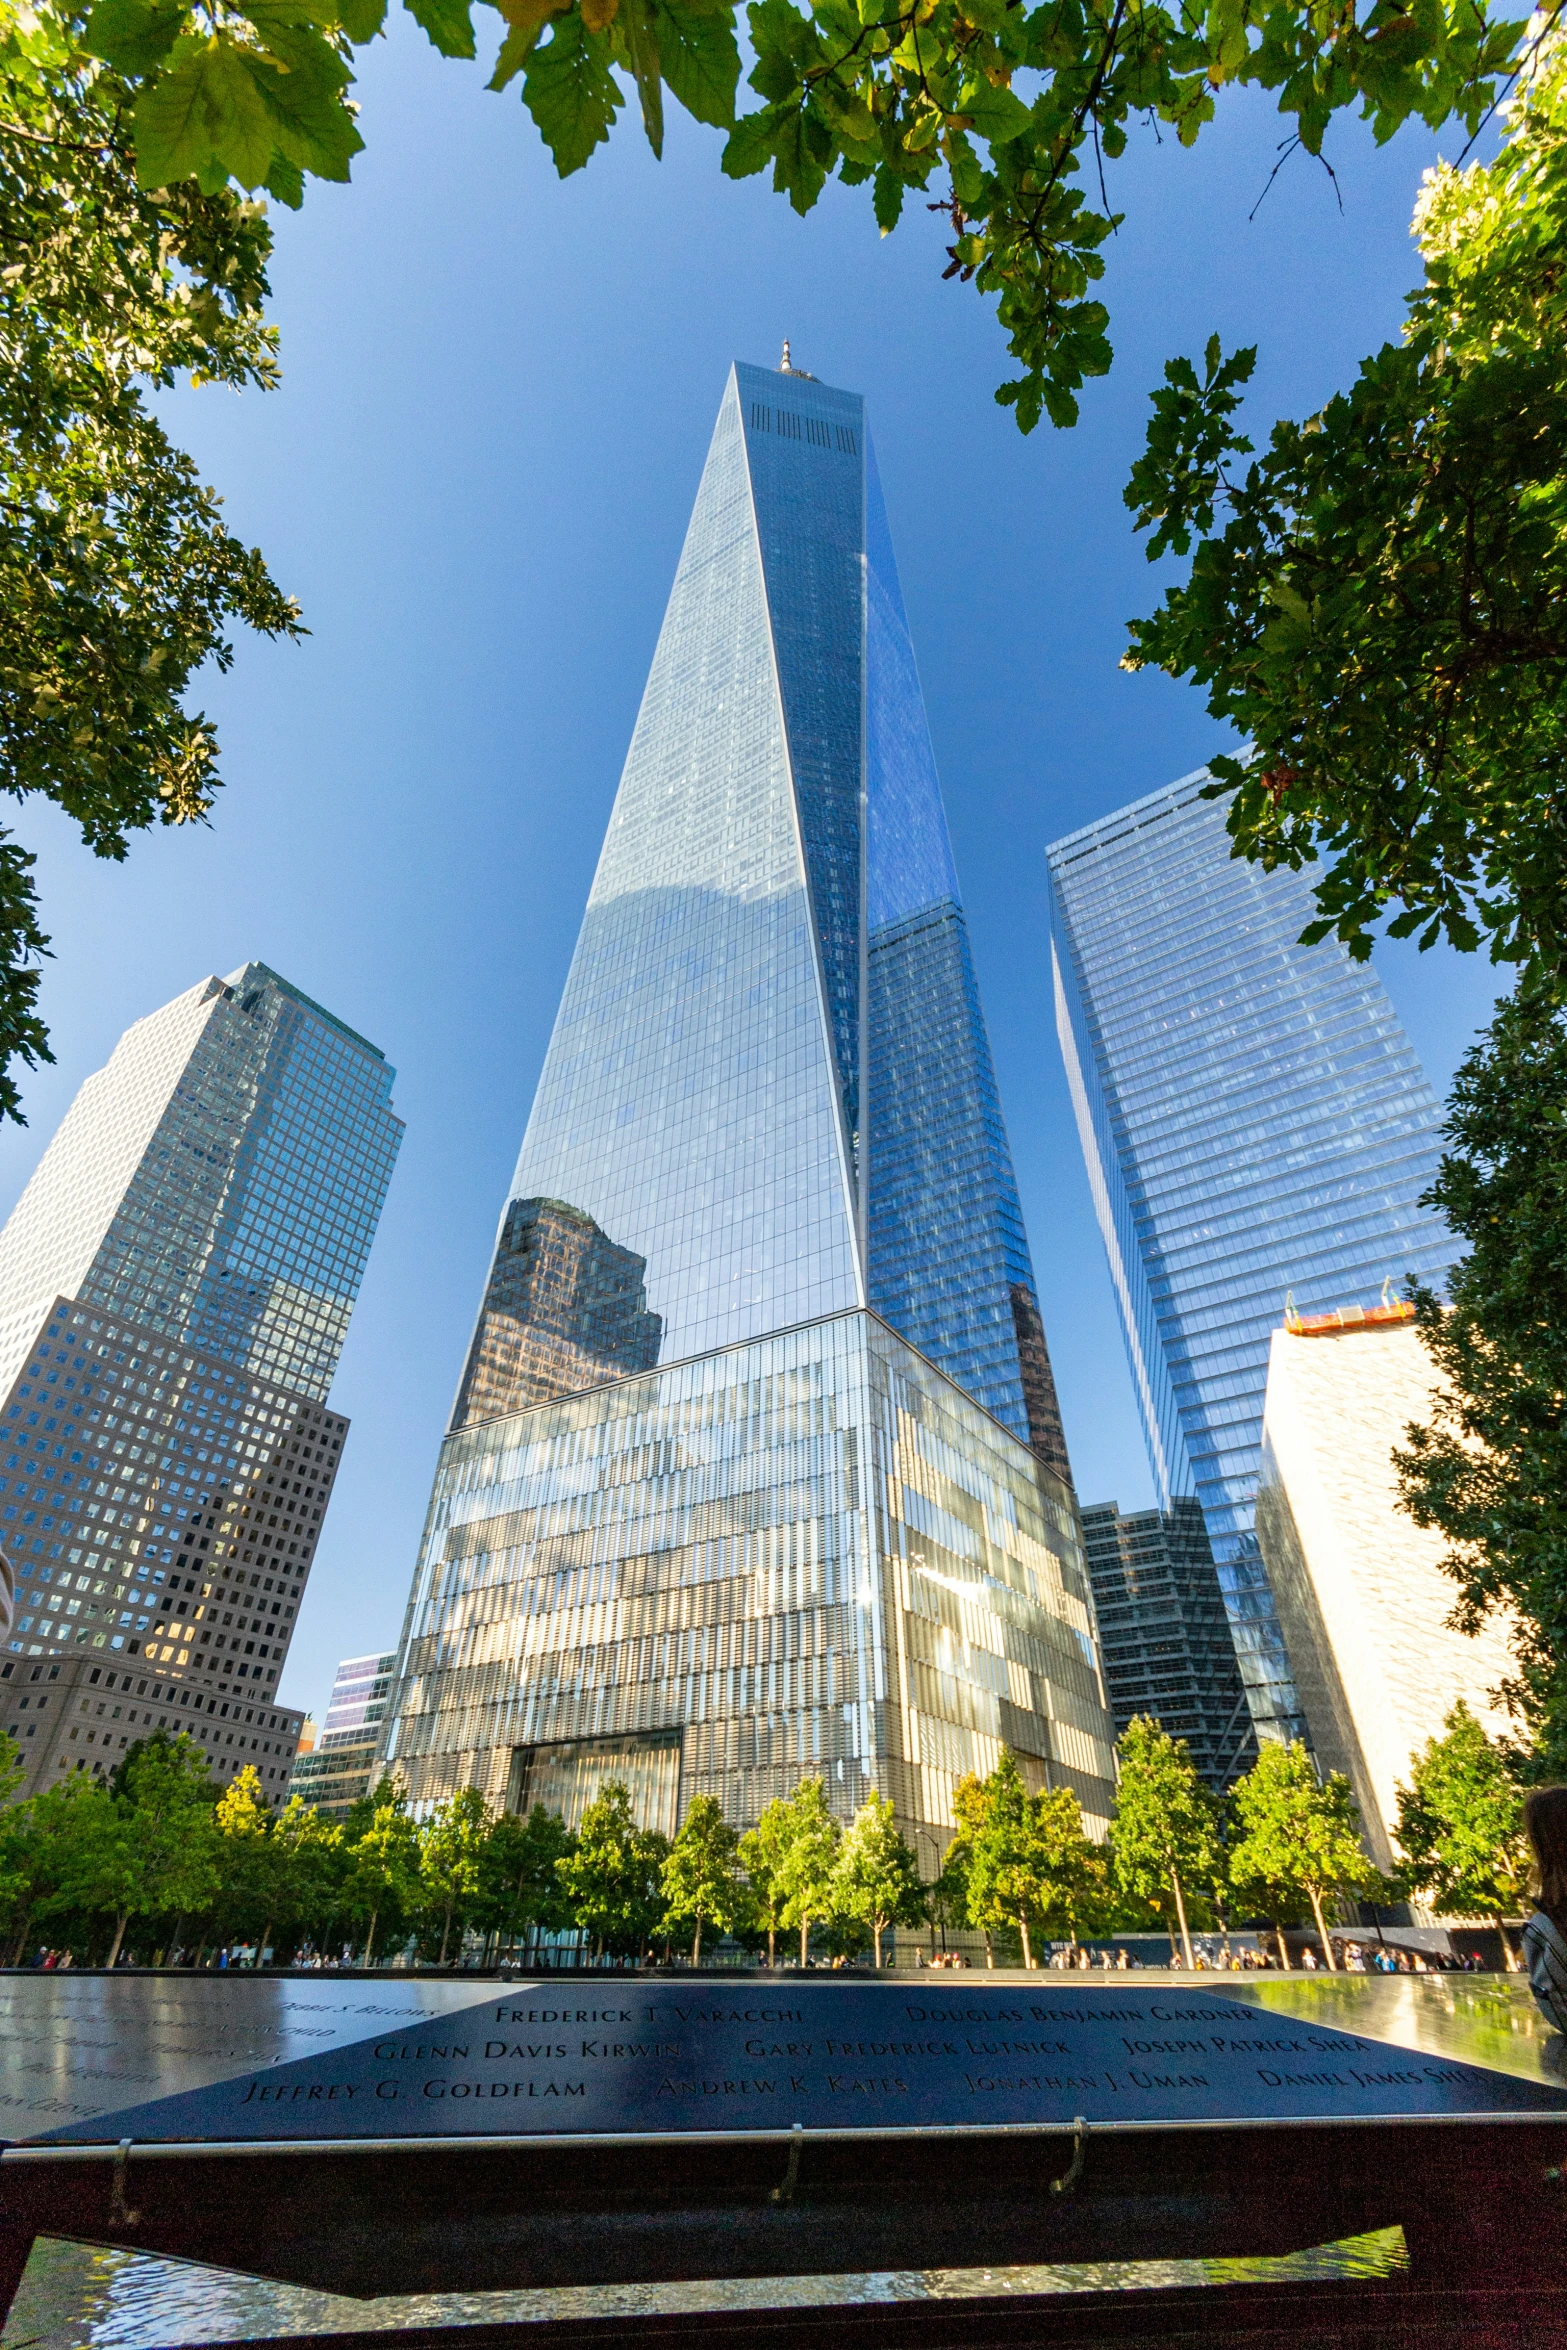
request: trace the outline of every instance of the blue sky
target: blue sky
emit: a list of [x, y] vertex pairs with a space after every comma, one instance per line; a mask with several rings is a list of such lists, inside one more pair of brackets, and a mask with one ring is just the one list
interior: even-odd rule
[[[282, 1694], [320, 1712], [337, 1657], [396, 1642], [437, 1446], [730, 359], [773, 364], [786, 334], [798, 365], [866, 395], [936, 744], [1081, 1497], [1142, 1503], [1150, 1486], [1049, 1016], [1042, 851], [1047, 840], [1201, 763], [1218, 738], [1195, 693], [1117, 669], [1126, 620], [1157, 594], [1120, 496], [1164, 358], [1220, 336], [1261, 345], [1251, 419], [1310, 411], [1398, 326], [1417, 268], [1407, 217], [1434, 140], [1411, 133], [1380, 152], [1351, 127], [1330, 143], [1344, 210], [1321, 169], [1295, 157], [1255, 217], [1283, 127], [1264, 100], [1230, 97], [1194, 154], [1141, 137], [1110, 177], [1125, 220], [1105, 280], [1118, 362], [1073, 433], [1022, 436], [991, 395], [1010, 368], [990, 309], [941, 275], [944, 222], [915, 206], [883, 241], [862, 191], [831, 190], [805, 222], [764, 186], [718, 176], [718, 136], [676, 119], [660, 166], [629, 119], [584, 175], [559, 183], [515, 96], [485, 94], [481, 66], [443, 64], [403, 18], [361, 74], [367, 149], [349, 189], [312, 188], [301, 216], [284, 218], [273, 276], [285, 387], [269, 399], [207, 391], [170, 398], [171, 423], [304, 610], [313, 636], [293, 649], [240, 641], [235, 669], [204, 697], [222, 732], [227, 782], [212, 829], [142, 839], [121, 868], [95, 862], [51, 810], [24, 811], [56, 951], [43, 990], [59, 1063], [28, 1083], [29, 1129], [0, 1134], [0, 1213], [9, 1209], [75, 1089], [130, 1021], [205, 975], [260, 956], [374, 1040], [395, 1064], [407, 1138], [333, 1400], [354, 1426]], [[1489, 965], [1398, 948], [1380, 959], [1400, 1012], [1439, 1087], [1499, 991]]]

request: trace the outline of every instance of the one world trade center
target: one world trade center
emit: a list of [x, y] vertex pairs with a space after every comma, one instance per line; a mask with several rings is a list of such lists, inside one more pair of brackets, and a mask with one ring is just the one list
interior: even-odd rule
[[861, 399], [799, 373], [732, 369], [510, 1193], [434, 1485], [405, 1624], [385, 1755], [419, 1805], [471, 1784], [516, 1809], [541, 1801], [575, 1819], [607, 1778], [624, 1780], [642, 1823], [672, 1834], [693, 1794], [715, 1794], [737, 1827], [815, 1773], [845, 1818], [875, 1789], [939, 1849], [951, 1828], [954, 1783], [1012, 1748], [1031, 1784], [1075, 1787], [1091, 1827], [1108, 1816], [1113, 1764], [1067, 1457], [920, 690]]

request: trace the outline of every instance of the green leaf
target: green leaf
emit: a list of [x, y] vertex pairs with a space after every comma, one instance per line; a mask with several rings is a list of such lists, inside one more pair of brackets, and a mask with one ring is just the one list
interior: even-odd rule
[[476, 56], [476, 44], [471, 15], [471, 0], [404, 0], [405, 6], [442, 56], [467, 59]]
[[683, 0], [657, 0], [656, 17], [659, 53], [664, 77], [677, 100], [699, 121], [725, 129], [733, 124], [740, 60], [731, 15]]
[[258, 74], [264, 70], [237, 46], [218, 36], [213, 43], [205, 71], [206, 100], [212, 125], [212, 153], [241, 185], [252, 190], [264, 183], [277, 145], [267, 107], [258, 85]]
[[788, 194], [793, 209], [802, 216], [812, 208], [825, 183], [832, 150], [830, 135], [815, 106], [809, 102], [783, 115], [774, 152], [774, 188]]
[[203, 70], [200, 55], [188, 55], [140, 96], [132, 117], [132, 134], [136, 147], [138, 184], [152, 188], [172, 184], [195, 173], [212, 159], [212, 143], [205, 101]]
[[737, 179], [751, 176], [762, 171], [773, 161], [781, 116], [779, 108], [769, 107], [741, 117], [736, 121], [722, 154], [721, 167], [726, 175]]
[[795, 97], [801, 89], [804, 68], [821, 60], [821, 45], [810, 22], [787, 0], [758, 0], [746, 12], [757, 60], [748, 79], [761, 96], [777, 102]]
[[653, 19], [651, 0], [622, 0], [615, 20], [638, 90], [645, 133], [655, 156], [661, 159], [663, 136], [662, 75], [656, 28]]
[[574, 13], [556, 21], [548, 42], [534, 49], [524, 81], [524, 100], [563, 178], [584, 166], [598, 143], [606, 141], [624, 98], [609, 68], [609, 50], [606, 38], [590, 35]]
[[275, 153], [264, 184], [269, 194], [289, 208], [297, 210], [302, 206], [304, 190], [304, 175], [298, 166]]
[[298, 21], [298, 11], [286, 0], [248, 0], [250, 19], [265, 48], [267, 59], [289, 75], [301, 77], [310, 87], [328, 96], [335, 96], [353, 80], [350, 68], [336, 48], [311, 27]]
[[181, 0], [98, 0], [89, 14], [82, 38], [87, 50], [130, 78], [138, 78], [154, 71], [172, 49], [185, 13]]
[[1030, 128], [1031, 110], [1009, 89], [996, 87], [982, 77], [973, 77], [962, 84], [955, 110], [968, 118], [979, 133], [993, 145], [1020, 137]]
[[323, 75], [313, 76], [303, 71], [282, 72], [260, 63], [254, 70], [254, 80], [265, 104], [270, 131], [279, 152], [300, 169], [318, 177], [341, 182], [349, 179], [351, 158], [362, 149], [363, 141], [337, 87]]
[[873, 198], [874, 214], [883, 235], [890, 234], [900, 218], [906, 192], [906, 182], [884, 163], [876, 171]]
[[486, 86], [491, 91], [502, 91], [518, 72], [522, 71], [543, 30], [547, 17], [542, 13], [526, 22], [511, 24], [508, 28], [491, 77]]
[[132, 116], [139, 184], [154, 189], [197, 174], [208, 180], [219, 170], [252, 189], [265, 181], [277, 142], [249, 61], [233, 42], [216, 35], [192, 49], [143, 93]]
[[387, 0], [340, 0], [339, 19], [348, 38], [355, 46], [363, 46], [375, 38], [382, 30], [386, 14]]

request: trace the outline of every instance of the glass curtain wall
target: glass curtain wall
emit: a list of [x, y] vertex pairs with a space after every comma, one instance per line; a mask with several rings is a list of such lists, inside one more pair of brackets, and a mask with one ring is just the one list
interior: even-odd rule
[[737, 1822], [818, 1771], [845, 1818], [875, 1788], [944, 1846], [956, 1778], [991, 1768], [1008, 1743], [1035, 1785], [1073, 1785], [1100, 1830], [1108, 1820], [1113, 1764], [1082, 1551], [1069, 1491], [982, 1409], [872, 1315], [852, 1312], [460, 1431], [444, 1446], [410, 1604], [389, 1758], [420, 1805], [476, 1783], [496, 1798], [584, 1801], [611, 1774], [669, 1789], [678, 1764], [679, 1804], [712, 1793]]
[[1051, 845], [1057, 1026], [1161, 1508], [1192, 1494], [1201, 1504], [1258, 1735], [1297, 1736], [1305, 1729], [1254, 1526], [1269, 1342], [1291, 1294], [1303, 1312], [1368, 1303], [1409, 1272], [1441, 1286], [1454, 1248], [1449, 1233], [1418, 1201], [1436, 1174], [1440, 1109], [1377, 976], [1332, 940], [1302, 947], [1299, 935], [1316, 916], [1310, 872], [1272, 871], [1231, 857], [1223, 800], [1205, 798], [1201, 771]]
[[[389, 1752], [422, 1802], [475, 1778], [498, 1798], [548, 1786], [569, 1810], [615, 1765], [656, 1813], [711, 1790], [741, 1824], [805, 1773], [821, 1770], [845, 1815], [877, 1786], [916, 1824], [949, 1823], [953, 1779], [1013, 1744], [1039, 1773], [1074, 1774], [1096, 1819], [1106, 1815], [1109, 1751], [1060, 1421], [903, 604], [860, 399], [799, 374], [736, 366], [729, 380], [510, 1194], [444, 1452], [411, 1608]], [[895, 1393], [919, 1427], [919, 1469], [890, 1483], [904, 1438]]]

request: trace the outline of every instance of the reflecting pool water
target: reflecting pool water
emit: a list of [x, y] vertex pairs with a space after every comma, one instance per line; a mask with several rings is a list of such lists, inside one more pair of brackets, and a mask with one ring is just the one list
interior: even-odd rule
[[1559, 2087], [1567, 2076], [1567, 2046], [1539, 2014], [1525, 1976], [1433, 1974], [1401, 1976], [1357, 1975], [1259, 1975], [1221, 1979], [1225, 1994], [1282, 2012], [1415, 2048], [1430, 2055], [1459, 2060]]
[[43, 2239], [37, 2245], [3, 2333], [4, 2350], [174, 2350], [175, 2346], [402, 2327], [926, 2299], [978, 2295], [1142, 2289], [1285, 2279], [1384, 2276], [1407, 2265], [1402, 2232], [1394, 2229], [1282, 2257], [871, 2273], [751, 2280], [386, 2297], [359, 2301], [164, 2259]]

